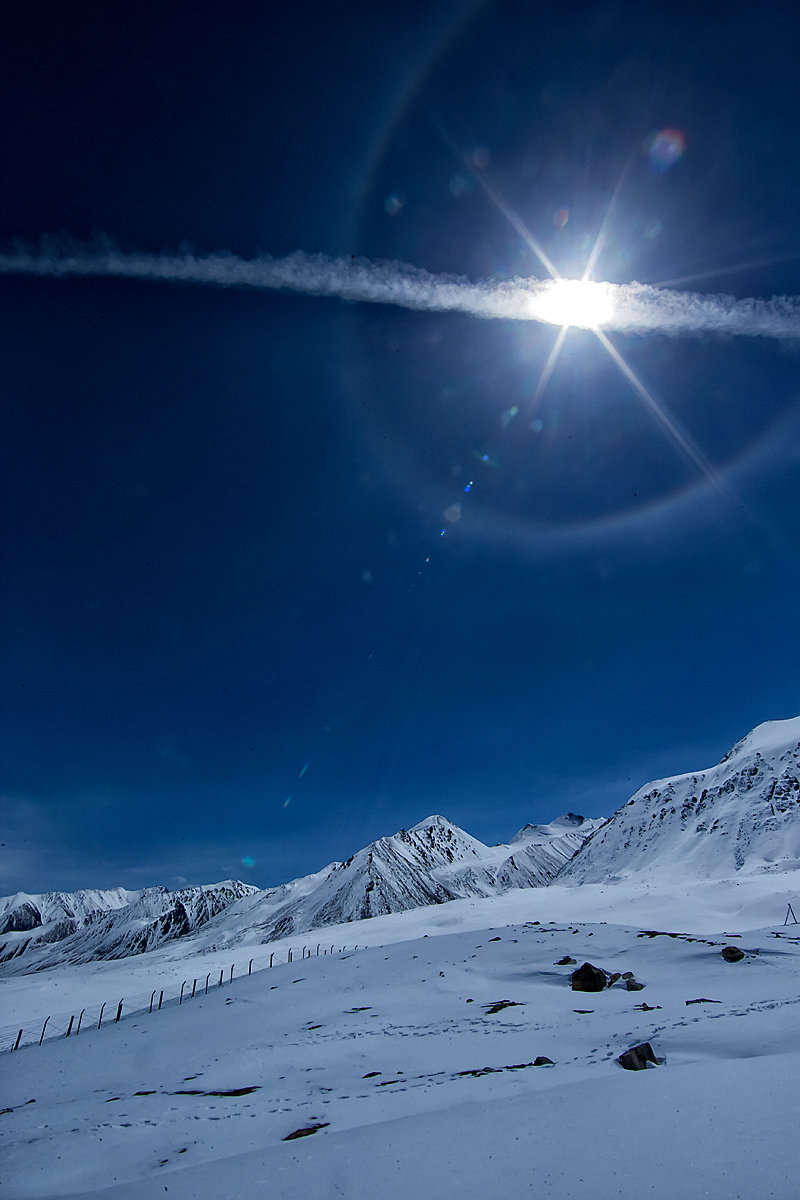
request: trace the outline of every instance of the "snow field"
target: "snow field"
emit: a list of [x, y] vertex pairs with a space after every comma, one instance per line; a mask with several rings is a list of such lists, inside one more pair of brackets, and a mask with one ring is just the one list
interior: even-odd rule
[[[4, 1055], [0, 1107], [13, 1109], [0, 1116], [4, 1200], [101, 1194], [125, 1200], [165, 1195], [201, 1199], [244, 1195], [370, 1198], [420, 1195], [490, 1197], [511, 1190], [560, 1199], [590, 1191], [594, 1196], [793, 1197], [794, 1087], [799, 1063], [795, 1031], [800, 1010], [800, 943], [766, 929], [704, 940], [641, 935], [642, 925], [526, 922], [424, 936], [454, 905], [388, 919], [417, 936], [335, 958], [312, 958], [234, 981], [185, 1007], [137, 1017], [88, 1035]], [[620, 982], [600, 994], [572, 992], [568, 982], [573, 965], [555, 965], [564, 955], [637, 977], [646, 988], [629, 993]], [[667, 1064], [641, 1073], [623, 1072], [614, 1061], [621, 1050], [647, 1039]], [[729, 941], [747, 951], [742, 963], [726, 964], [719, 951]], [[314, 1135], [286, 1142], [288, 1134], [317, 1124]], [[497, 917], [496, 901], [479, 901], [483, 916]], [[556, 1065], [531, 1066], [540, 1054]]]

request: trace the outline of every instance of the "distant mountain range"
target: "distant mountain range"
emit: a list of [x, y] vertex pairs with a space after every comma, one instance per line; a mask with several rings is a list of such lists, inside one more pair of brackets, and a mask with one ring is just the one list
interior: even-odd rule
[[160, 886], [131, 892], [121, 888], [105, 890], [83, 890], [73, 893], [55, 892], [36, 895], [21, 893], [0, 900], [0, 963], [6, 964], [5, 973], [19, 973], [58, 964], [120, 958], [150, 950], [165, 942], [194, 933], [235, 901], [259, 892], [256, 887], [237, 881], [228, 881], [214, 885], [189, 887], [174, 891]]
[[432, 816], [413, 827], [372, 843], [345, 861], [273, 889], [262, 890], [237, 881], [171, 891], [161, 887], [131, 893], [122, 889], [31, 895], [20, 893], [0, 901], [0, 962], [4, 974], [29, 972], [58, 964], [120, 958], [147, 951], [174, 939], [191, 936], [208, 925], [208, 941], [217, 933], [224, 944], [246, 940], [268, 942], [289, 934], [472, 896], [489, 896], [514, 888], [543, 886], [550, 882], [603, 821], [567, 814], [548, 825], [526, 825], [508, 844], [488, 847], [441, 816]]
[[607, 820], [589, 819], [569, 813], [546, 825], [526, 825], [506, 844], [488, 847], [442, 816], [432, 816], [409, 829], [375, 841], [346, 860], [276, 888], [262, 890], [237, 881], [170, 891], [162, 887], [133, 892], [122, 889], [13, 896], [0, 901], [0, 961], [3, 973], [23, 973], [65, 963], [81, 963], [142, 953], [178, 938], [190, 939], [196, 952], [246, 941], [266, 942], [328, 926], [470, 897], [487, 897], [518, 888], [609, 882], [629, 876], [677, 882], [800, 869], [800, 718], [761, 724], [731, 749], [716, 767], [649, 783]]

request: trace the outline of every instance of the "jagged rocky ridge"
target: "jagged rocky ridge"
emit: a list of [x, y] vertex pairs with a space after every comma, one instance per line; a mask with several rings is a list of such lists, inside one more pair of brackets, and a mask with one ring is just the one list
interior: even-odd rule
[[[262, 942], [323, 927], [470, 897], [487, 897], [515, 888], [540, 887], [549, 884], [602, 821], [568, 814], [547, 825], [525, 826], [509, 843], [488, 847], [440, 815], [430, 817], [411, 828], [375, 841], [343, 863], [334, 863], [315, 874], [266, 891], [247, 904], [247, 937], [255, 931]], [[242, 916], [240, 904], [211, 928], [226, 940], [239, 940], [237, 928]]]
[[657, 875], [659, 879], [705, 879], [728, 877], [738, 874], [800, 869], [800, 717], [760, 724], [728, 752], [718, 765], [703, 771], [684, 774], [645, 785], [597, 831], [560, 875], [559, 882], [598, 883], [632, 875]]
[[256, 887], [237, 881], [227, 881], [213, 885], [189, 887], [173, 891], [161, 886], [131, 892], [121, 888], [70, 893], [58, 892], [36, 895], [18, 894], [0, 901], [0, 963], [18, 965], [23, 972], [55, 964], [86, 962], [98, 959], [116, 959], [143, 952], [198, 930], [232, 903], [258, 891]]
[[514, 888], [544, 886], [552, 880], [601, 822], [567, 814], [548, 825], [526, 825], [508, 844], [488, 847], [441, 816], [433, 816], [413, 827], [372, 843], [344, 862], [335, 862], [316, 873], [266, 891], [235, 881], [171, 892], [162, 887], [138, 892], [51, 893], [44, 896], [21, 895], [0, 902], [0, 961], [6, 974], [36, 970], [58, 964], [77, 963], [142, 953], [177, 938], [203, 936], [201, 949], [255, 939], [267, 942], [290, 934], [472, 896], [489, 896]]

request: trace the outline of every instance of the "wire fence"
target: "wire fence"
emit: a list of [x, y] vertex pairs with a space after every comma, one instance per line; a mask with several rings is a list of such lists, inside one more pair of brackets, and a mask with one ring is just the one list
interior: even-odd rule
[[[185, 1005], [217, 988], [232, 982], [234, 978], [251, 977], [253, 973], [284, 964], [282, 949], [262, 958], [253, 957], [245, 964], [232, 964], [228, 967], [214, 968], [206, 973], [165, 987], [158, 986], [148, 993], [144, 992], [97, 1004], [86, 1005], [82, 1010], [48, 1015], [43, 1021], [39, 1019], [20, 1026], [16, 1024], [0, 1028], [0, 1053], [17, 1051], [26, 1046], [39, 1045], [60, 1037], [83, 1036], [89, 1032], [137, 1015], [149, 1015], [167, 1008]], [[345, 953], [349, 948], [321, 942], [308, 946], [301, 946], [299, 956], [293, 947], [288, 948], [285, 965], [313, 958]], [[358, 950], [359, 946], [349, 946], [350, 952]]]

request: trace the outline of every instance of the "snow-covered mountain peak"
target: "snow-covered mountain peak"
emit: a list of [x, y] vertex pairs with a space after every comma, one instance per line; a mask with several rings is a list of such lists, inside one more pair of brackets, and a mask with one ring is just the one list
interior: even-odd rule
[[587, 843], [563, 874], [580, 882], [593, 882], [646, 873], [678, 881], [683, 878], [702, 879], [726, 877], [741, 871], [759, 873], [800, 868], [800, 718], [763, 723], [738, 742], [715, 767], [652, 782], [638, 791]]
[[736, 744], [723, 756], [721, 763], [729, 762], [736, 758], [741, 758], [751, 754], [757, 754], [765, 758], [779, 756], [787, 751], [800, 745], [800, 717], [768, 721], [757, 726]]
[[571, 812], [568, 812], [556, 818], [551, 822], [551, 826], [570, 828], [582, 826], [588, 820], [583, 815], [579, 815]]
[[521, 843], [539, 842], [554, 837], [560, 837], [567, 831], [581, 830], [587, 836], [603, 823], [603, 819], [589, 818], [569, 812], [546, 824], [525, 824], [510, 840], [510, 845]]
[[453, 828], [458, 828], [447, 818], [440, 814], [435, 814], [425, 818], [412, 827], [409, 832], [417, 832], [432, 827]]

